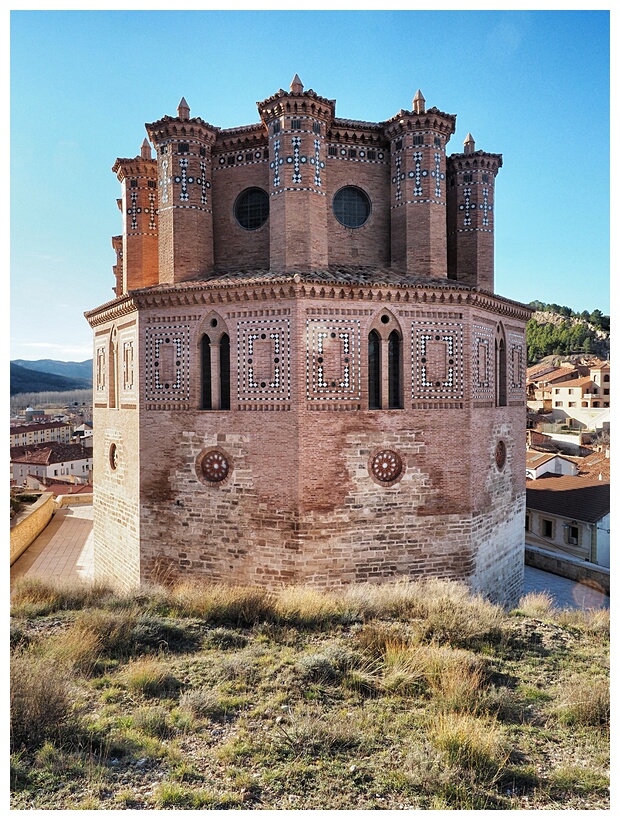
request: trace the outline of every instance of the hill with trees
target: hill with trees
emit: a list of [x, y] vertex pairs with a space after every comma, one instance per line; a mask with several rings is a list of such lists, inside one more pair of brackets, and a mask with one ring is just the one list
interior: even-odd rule
[[546, 304], [536, 300], [528, 304], [536, 311], [527, 324], [526, 334], [528, 354], [528, 365], [534, 364], [544, 357], [551, 355], [566, 356], [578, 354], [594, 356], [605, 359], [609, 357], [610, 339], [610, 317], [603, 315], [600, 310], [576, 312], [568, 307], [555, 304]]
[[10, 396], [22, 393], [37, 393], [49, 391], [70, 391], [92, 387], [92, 380], [58, 375], [53, 373], [40, 371], [27, 368], [11, 362], [10, 367]]

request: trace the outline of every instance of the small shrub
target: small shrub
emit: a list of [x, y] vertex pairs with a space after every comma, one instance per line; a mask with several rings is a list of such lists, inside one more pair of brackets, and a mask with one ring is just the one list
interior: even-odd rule
[[242, 648], [247, 645], [247, 639], [238, 632], [224, 627], [217, 627], [209, 631], [204, 641], [205, 647], [220, 649], [224, 650]]
[[474, 711], [479, 707], [484, 685], [485, 673], [480, 661], [476, 656], [462, 650], [441, 647], [434, 644], [426, 648], [425, 654], [427, 663], [426, 676], [430, 690], [434, 697], [436, 705], [445, 710], [460, 711]]
[[339, 684], [347, 674], [360, 661], [355, 655], [341, 646], [325, 646], [322, 651], [302, 656], [297, 665], [297, 669], [303, 680], [309, 682], [327, 684]]
[[18, 651], [11, 657], [10, 672], [11, 750], [27, 749], [34, 752], [45, 740], [57, 740], [66, 728], [71, 715], [70, 679], [65, 669], [46, 657], [39, 657], [29, 651]]
[[182, 693], [179, 702], [179, 708], [187, 711], [196, 718], [208, 718], [217, 720], [223, 718], [226, 714], [226, 709], [222, 702], [220, 695], [217, 691], [207, 687], [187, 690]]
[[85, 675], [91, 675], [95, 669], [102, 650], [103, 641], [101, 635], [82, 623], [76, 623], [67, 630], [50, 638], [45, 648], [46, 653], [53, 661], [70, 669]]

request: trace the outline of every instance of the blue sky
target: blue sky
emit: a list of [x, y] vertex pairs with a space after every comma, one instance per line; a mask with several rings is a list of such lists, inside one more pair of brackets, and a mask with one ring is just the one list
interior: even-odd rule
[[175, 113], [180, 97], [185, 96], [194, 115], [223, 128], [259, 121], [255, 103], [288, 86], [296, 72], [306, 87], [336, 101], [336, 116], [381, 122], [410, 105], [419, 87], [428, 105], [457, 116], [457, 127], [447, 152], [460, 152], [467, 132], [474, 136], [477, 149], [501, 153], [505, 162], [496, 182], [496, 292], [513, 300], [557, 302], [577, 310], [610, 309], [609, 232], [609, 11], [596, 11], [92, 11], [17, 11], [11, 13], [10, 43], [11, 301], [11, 358], [83, 360], [92, 356], [91, 331], [82, 313], [114, 298], [111, 236], [121, 233], [120, 186], [111, 170], [116, 157], [135, 157], [146, 134], [143, 124]]

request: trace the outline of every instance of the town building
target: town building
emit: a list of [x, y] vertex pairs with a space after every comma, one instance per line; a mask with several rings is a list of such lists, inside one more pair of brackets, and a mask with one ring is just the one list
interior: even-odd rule
[[12, 447], [10, 451], [11, 473], [11, 481], [18, 486], [26, 485], [29, 477], [54, 479], [59, 478], [71, 479], [75, 483], [85, 483], [92, 478], [92, 469], [93, 463], [92, 450], [83, 448], [80, 444], [68, 444], [52, 442], [48, 444], [26, 447]]
[[522, 592], [525, 497], [525, 325], [531, 309], [494, 294], [494, 185], [503, 157], [478, 149], [470, 133], [459, 153], [446, 152], [457, 119], [415, 95], [412, 106], [379, 123], [337, 117], [335, 102], [306, 89], [296, 75], [290, 87], [258, 103], [258, 123], [222, 129], [194, 115], [183, 98], [175, 114], [145, 125], [148, 136], [136, 157], [116, 159], [113, 168], [121, 187], [122, 234], [111, 240], [116, 253], [114, 299], [85, 314], [94, 331], [94, 574], [128, 588], [148, 580], [195, 576], [232, 583], [276, 585], [293, 582], [322, 586], [430, 575], [461, 580], [492, 599], [513, 605]]
[[49, 442], [69, 443], [72, 435], [72, 428], [70, 424], [56, 421], [38, 422], [10, 425], [10, 447], [27, 446]]
[[591, 476], [554, 475], [527, 482], [526, 540], [526, 544], [569, 558], [588, 562], [609, 568], [610, 564], [610, 483]]

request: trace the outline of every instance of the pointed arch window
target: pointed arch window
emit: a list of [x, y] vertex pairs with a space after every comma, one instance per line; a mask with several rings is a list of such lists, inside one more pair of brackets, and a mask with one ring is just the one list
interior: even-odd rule
[[211, 370], [211, 346], [210, 337], [206, 334], [202, 337], [200, 346], [201, 366], [201, 409], [208, 410], [212, 410], [212, 393]]
[[389, 311], [383, 310], [372, 325], [368, 338], [368, 409], [399, 409], [403, 407], [402, 361], [403, 357], [402, 348], [402, 334], [396, 318]]
[[402, 408], [401, 371], [402, 347], [402, 340], [400, 335], [397, 330], [393, 330], [388, 337], [388, 405], [389, 409], [397, 409]]
[[381, 340], [378, 331], [374, 330], [369, 334], [368, 343], [368, 385], [369, 409], [381, 409]]
[[220, 409], [225, 410], [230, 410], [230, 340], [228, 334], [224, 333], [220, 339], [219, 349], [220, 353], [220, 365], [219, 369], [220, 391]]
[[506, 346], [502, 328], [500, 327], [497, 332], [498, 332], [495, 343], [495, 362], [496, 406], [507, 406], [507, 373]]
[[224, 328], [222, 320], [216, 316], [212, 316], [207, 323], [208, 331], [199, 336], [198, 351], [200, 362], [200, 395], [198, 399], [200, 409], [207, 410], [231, 410], [230, 338]]

